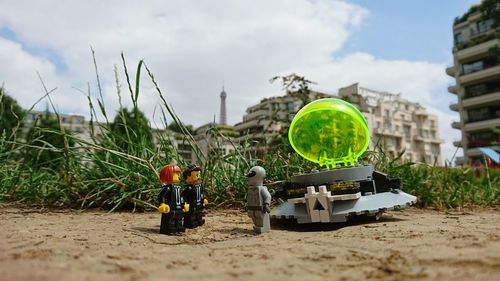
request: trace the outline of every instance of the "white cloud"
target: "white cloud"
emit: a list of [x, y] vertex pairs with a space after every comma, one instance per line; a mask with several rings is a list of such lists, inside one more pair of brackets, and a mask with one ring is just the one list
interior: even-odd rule
[[[348, 37], [350, 30], [360, 24], [367, 11], [360, 7], [340, 1], [203, 1], [184, 3], [159, 1], [143, 3], [118, 1], [59, 2], [55, 3], [18, 1], [4, 6], [0, 13], [0, 24], [14, 30], [19, 40], [28, 45], [55, 50], [69, 67], [64, 80], [79, 88], [86, 89], [86, 81], [95, 82], [89, 46], [95, 47], [102, 81], [106, 89], [113, 89], [114, 78], [112, 69], [114, 64], [121, 65], [119, 54], [123, 50], [132, 70], [139, 59], [145, 58], [177, 111], [187, 122], [198, 125], [212, 119], [218, 112], [218, 94], [224, 79], [229, 94], [228, 103], [229, 122], [236, 123], [250, 101], [254, 103], [261, 97], [275, 94], [276, 88], [267, 84], [269, 78], [295, 65], [319, 64], [340, 48]], [[106, 93], [110, 101], [114, 100], [112, 91]], [[12, 85], [14, 96], [17, 89]], [[122, 84], [126, 84], [121, 74]], [[145, 100], [143, 104], [152, 104]], [[6, 82], [8, 87], [12, 80]], [[85, 105], [81, 109], [86, 112]]]
[[23, 107], [29, 107], [39, 98], [44, 95], [44, 91], [41, 83], [37, 75], [37, 71], [50, 80], [58, 80], [56, 76], [56, 68], [51, 62], [43, 58], [33, 56], [25, 52], [20, 44], [4, 39], [0, 37], [0, 65], [3, 65], [0, 69], [0, 83], [4, 85], [9, 94], [13, 95]]
[[[410, 100], [431, 106], [436, 100], [435, 92], [445, 88], [448, 81], [444, 73], [445, 65], [425, 62], [384, 60], [365, 53], [355, 53], [340, 57], [334, 57], [368, 15], [368, 11], [362, 7], [342, 1], [315, 0], [247, 1], [99, 1], [14, 1], [2, 5], [0, 12], [0, 26], [14, 31], [18, 43], [0, 38], [0, 64], [13, 67], [0, 69], [0, 74], [9, 92], [25, 106], [43, 94], [35, 72], [39, 71], [49, 87], [59, 87], [53, 97], [62, 112], [87, 114], [88, 106], [84, 96], [72, 87], [86, 90], [90, 81], [92, 95], [97, 95], [96, 80], [89, 45], [95, 49], [106, 103], [111, 113], [118, 107], [113, 66], [118, 65], [123, 99], [128, 101], [128, 91], [121, 66], [120, 51], [124, 51], [132, 79], [138, 61], [143, 58], [153, 72], [168, 101], [185, 122], [200, 125], [218, 118], [220, 90], [224, 79], [226, 87], [229, 124], [239, 122], [247, 107], [256, 103], [262, 98], [281, 93], [280, 85], [267, 83], [275, 75], [297, 72], [319, 83], [317, 87], [334, 92], [340, 87], [356, 82], [373, 89], [400, 92]], [[150, 118], [159, 99], [145, 70], [142, 75], [141, 107]], [[41, 55], [33, 53], [33, 49], [47, 49], [55, 52], [62, 61], [51, 61]], [[62, 63], [67, 67], [63, 72], [59, 67]]]

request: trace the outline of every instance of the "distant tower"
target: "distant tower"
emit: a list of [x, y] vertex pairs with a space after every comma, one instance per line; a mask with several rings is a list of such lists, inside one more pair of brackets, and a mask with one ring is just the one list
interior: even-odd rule
[[223, 125], [227, 125], [226, 112], [226, 97], [227, 95], [224, 89], [224, 83], [220, 95], [221, 100], [220, 109], [220, 120], [219, 124]]

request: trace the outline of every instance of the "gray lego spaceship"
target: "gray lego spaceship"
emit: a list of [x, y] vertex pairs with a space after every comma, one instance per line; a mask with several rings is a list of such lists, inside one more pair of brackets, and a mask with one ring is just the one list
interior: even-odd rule
[[357, 164], [358, 158], [364, 153], [368, 146], [370, 138], [367, 123], [360, 111], [349, 103], [338, 99], [329, 98], [314, 101], [305, 106], [297, 113], [292, 121], [289, 131], [290, 145], [304, 158], [327, 168], [323, 170], [295, 176], [280, 189], [276, 191], [275, 196], [283, 201], [270, 212], [271, 219], [294, 219], [299, 223], [317, 223], [344, 222], [355, 215], [370, 215], [378, 219], [384, 211], [409, 206], [416, 203], [416, 197], [402, 191], [402, 185], [399, 178], [391, 178], [381, 172], [375, 171], [372, 165], [365, 165]]

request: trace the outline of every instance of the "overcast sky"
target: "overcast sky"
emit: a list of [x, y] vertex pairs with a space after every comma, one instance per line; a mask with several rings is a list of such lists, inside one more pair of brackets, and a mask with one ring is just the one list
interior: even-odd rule
[[[429, 111], [439, 115], [443, 155], [449, 159], [456, 150], [450, 142], [460, 138], [459, 131], [450, 128], [451, 120], [458, 120], [458, 114], [449, 110], [448, 105], [457, 98], [447, 92], [448, 85], [455, 82], [445, 74], [445, 67], [452, 65], [452, 24], [454, 17], [463, 14], [476, 0], [418, 0], [411, 1], [389, 0], [360, 0], [346, 1], [320, 0], [176, 1], [14, 1], [0, 0], [0, 81], [8, 92], [26, 109], [45, 93], [36, 73], [41, 75], [48, 88], [56, 88], [51, 97], [61, 113], [89, 115], [88, 101], [81, 91], [86, 92], [89, 84], [92, 96], [97, 96], [98, 92], [90, 46], [95, 50], [106, 107], [113, 113], [119, 107], [114, 72], [117, 66], [124, 103], [128, 104], [128, 93], [120, 56], [123, 51], [132, 76], [140, 58], [146, 60], [167, 100], [184, 122], [198, 126], [219, 118], [219, 95], [224, 81], [227, 94], [228, 124], [234, 124], [241, 121], [246, 108], [259, 102], [262, 98], [283, 94], [280, 85], [268, 83], [271, 77], [295, 72], [317, 82], [316, 89], [334, 93], [341, 87], [357, 82], [366, 87], [376, 90], [402, 93], [403, 97], [426, 106]], [[143, 74], [141, 82], [142, 90], [139, 102], [141, 108], [152, 121], [159, 99], [150, 80]], [[44, 101], [38, 108], [45, 108]], [[160, 119], [157, 111], [154, 119]]]

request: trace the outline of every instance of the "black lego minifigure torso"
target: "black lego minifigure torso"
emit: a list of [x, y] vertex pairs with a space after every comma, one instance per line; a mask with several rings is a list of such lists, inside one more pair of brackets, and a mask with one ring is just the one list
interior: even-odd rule
[[181, 186], [177, 185], [170, 184], [168, 185], [164, 185], [161, 191], [158, 196], [159, 202], [159, 204], [164, 203], [170, 206], [171, 213], [172, 212], [182, 212], [183, 207], [184, 203], [184, 199], [182, 195], [182, 190]]
[[203, 207], [204, 195], [203, 188], [201, 184], [195, 184], [191, 185], [186, 185], [186, 186], [183, 192], [186, 203], [190, 204], [191, 209], [192, 208], [201, 208]]

